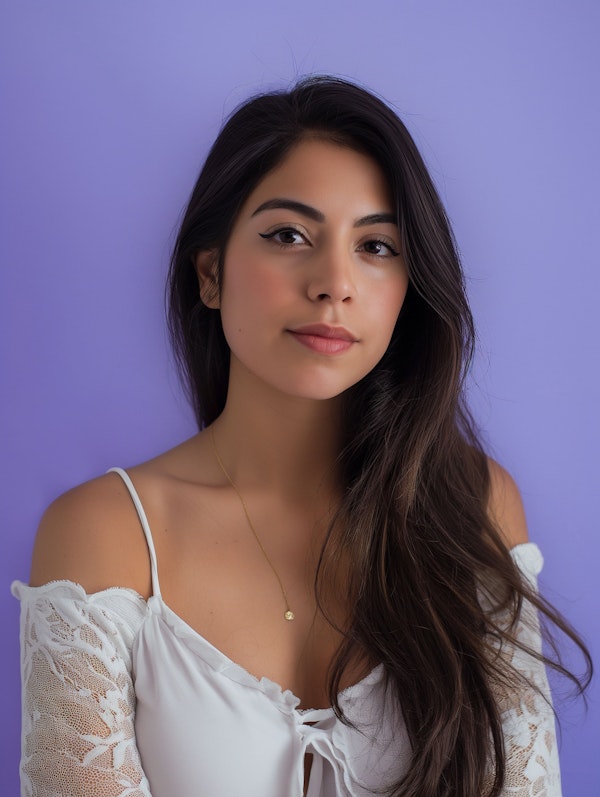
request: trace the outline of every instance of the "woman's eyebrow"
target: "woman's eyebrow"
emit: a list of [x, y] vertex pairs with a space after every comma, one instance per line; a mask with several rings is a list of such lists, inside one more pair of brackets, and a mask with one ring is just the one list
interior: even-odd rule
[[[272, 209], [287, 209], [301, 214], [317, 222], [322, 223], [326, 220], [325, 215], [317, 209], [298, 201], [285, 198], [275, 198], [266, 201], [259, 206], [252, 214], [252, 218], [261, 212]], [[378, 224], [397, 224], [397, 218], [393, 213], [374, 213], [358, 219], [353, 226], [360, 227]]]
[[285, 209], [297, 212], [317, 222], [321, 223], [325, 221], [325, 217], [323, 213], [312, 207], [298, 201], [284, 198], [274, 198], [263, 203], [252, 213], [252, 217], [263, 211], [271, 209]]
[[390, 224], [397, 225], [398, 223], [397, 217], [391, 213], [374, 213], [358, 219], [353, 226], [355, 227], [359, 227], [378, 224]]

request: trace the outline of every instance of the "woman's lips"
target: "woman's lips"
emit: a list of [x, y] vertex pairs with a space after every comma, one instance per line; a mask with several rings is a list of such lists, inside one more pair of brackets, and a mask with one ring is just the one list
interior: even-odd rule
[[323, 324], [314, 324], [288, 330], [296, 340], [304, 346], [316, 352], [324, 354], [338, 354], [347, 351], [358, 339], [344, 327], [336, 327]]

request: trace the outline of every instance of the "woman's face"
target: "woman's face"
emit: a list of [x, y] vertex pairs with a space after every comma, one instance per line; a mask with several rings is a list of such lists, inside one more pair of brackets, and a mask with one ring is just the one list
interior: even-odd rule
[[317, 139], [306, 139], [293, 148], [283, 162], [266, 176], [243, 204], [226, 248], [221, 296], [210, 301], [211, 254], [201, 252], [196, 263], [205, 302], [220, 309], [224, 333], [231, 350], [230, 390], [238, 376], [251, 377], [278, 391], [302, 398], [327, 399], [337, 396], [371, 371], [386, 351], [407, 290], [408, 278], [400, 247], [400, 237], [387, 184], [379, 166], [369, 157], [354, 150]]

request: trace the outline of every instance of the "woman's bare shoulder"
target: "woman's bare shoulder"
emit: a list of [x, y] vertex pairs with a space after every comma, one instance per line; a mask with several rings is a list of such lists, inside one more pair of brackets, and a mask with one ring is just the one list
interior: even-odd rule
[[[80, 485], [63, 494], [48, 507], [41, 520], [35, 542], [30, 579], [30, 585], [36, 586], [55, 580], [70, 580], [80, 584], [89, 594], [115, 585], [134, 589], [147, 599], [151, 593], [151, 574], [148, 548], [137, 513], [126, 485], [117, 473], [110, 472]], [[127, 469], [146, 512], [152, 528], [163, 526], [169, 507], [178, 503], [179, 486], [203, 461], [202, 451], [198, 454], [198, 435], [151, 460]]]
[[489, 515], [499, 531], [507, 547], [511, 548], [519, 544], [527, 542], [529, 538], [524, 507], [519, 488], [510, 473], [493, 459], [488, 458], [488, 466], [490, 477], [490, 486], [488, 504], [488, 511]]
[[120, 476], [115, 473], [108, 473], [69, 490], [54, 501], [45, 512], [39, 526], [34, 547], [30, 580], [33, 587], [55, 580], [70, 580], [80, 584], [89, 594], [113, 586], [129, 587], [148, 597], [150, 593], [150, 570], [147, 547], [141, 526], [127, 489]]

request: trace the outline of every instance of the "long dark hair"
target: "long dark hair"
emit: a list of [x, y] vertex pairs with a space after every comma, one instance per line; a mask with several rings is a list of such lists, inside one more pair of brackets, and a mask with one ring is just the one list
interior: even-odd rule
[[[365, 657], [384, 664], [387, 678], [402, 712], [412, 748], [410, 771], [389, 789], [397, 797], [494, 796], [500, 793], [506, 772], [498, 690], [514, 689], [520, 677], [494, 655], [498, 644], [521, 647], [515, 631], [523, 602], [528, 600], [583, 650], [587, 671], [581, 682], [557, 662], [549, 662], [583, 690], [592, 671], [589, 655], [572, 629], [522, 578], [487, 511], [490, 483], [487, 460], [462, 397], [465, 374], [473, 352], [474, 331], [460, 263], [447, 216], [423, 161], [407, 129], [386, 103], [353, 83], [328, 77], [311, 77], [289, 90], [258, 96], [243, 104], [228, 120], [209, 153], [190, 200], [175, 245], [170, 269], [169, 320], [176, 355], [186, 379], [199, 427], [210, 424], [222, 413], [228, 393], [229, 353], [218, 312], [202, 304], [193, 262], [198, 252], [212, 250], [220, 254], [218, 280], [222, 279], [223, 253], [241, 205], [263, 177], [307, 134], [367, 153], [382, 168], [394, 200], [410, 284], [389, 348], [375, 369], [343, 395], [344, 442], [339, 461], [344, 494], [321, 554], [315, 585], [318, 602], [327, 616], [324, 585], [337, 574], [341, 552], [350, 552], [349, 584], [353, 613], [330, 671], [329, 695], [338, 715], [344, 719], [337, 698], [342, 677], [350, 663]], [[485, 592], [495, 611], [483, 610]]]

